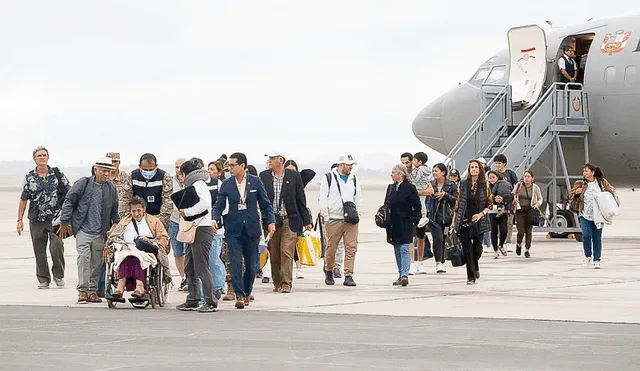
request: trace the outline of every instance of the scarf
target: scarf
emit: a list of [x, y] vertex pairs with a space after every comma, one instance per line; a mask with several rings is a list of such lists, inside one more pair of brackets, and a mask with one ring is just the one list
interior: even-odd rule
[[202, 181], [206, 182], [210, 177], [208, 173], [204, 170], [200, 169], [193, 171], [186, 176], [184, 180], [184, 186], [185, 188], [190, 186], [194, 184], [194, 183], [198, 181]]

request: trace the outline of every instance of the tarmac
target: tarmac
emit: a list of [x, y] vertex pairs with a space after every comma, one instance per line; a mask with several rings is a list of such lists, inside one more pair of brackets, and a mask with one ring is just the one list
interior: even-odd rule
[[[582, 268], [582, 245], [574, 240], [546, 239], [544, 234], [535, 234], [530, 260], [510, 254], [495, 261], [492, 251], [484, 254], [480, 262], [481, 277], [475, 286], [467, 286], [465, 269], [449, 267], [445, 275], [436, 274], [431, 260], [427, 275], [411, 276], [409, 287], [392, 287], [397, 274], [392, 248], [385, 241], [384, 231], [374, 225], [373, 216], [384, 196], [384, 189], [367, 189], [354, 278], [359, 286], [352, 288], [344, 287], [339, 279], [333, 287], [324, 286], [321, 266], [303, 268], [305, 279], [295, 280], [292, 294], [273, 294], [271, 284], [255, 283], [256, 301], [243, 311], [234, 310], [232, 302], [221, 302], [219, 312], [207, 314], [182, 313], [173, 309], [187, 295], [172, 288], [166, 308], [138, 310], [127, 304], [108, 310], [106, 303], [77, 305], [75, 250], [73, 239], [65, 240], [66, 287], [37, 290], [34, 260], [28, 230], [19, 238], [14, 231], [18, 193], [0, 192], [0, 345], [0, 370], [126, 370], [193, 369], [207, 367], [253, 368], [286, 370], [353, 369], [550, 370], [638, 370], [640, 342], [640, 276], [638, 268], [640, 261], [640, 193], [620, 189], [623, 214], [604, 230], [602, 269]], [[309, 191], [308, 200], [314, 211], [316, 191]], [[174, 281], [180, 282], [174, 267]]]

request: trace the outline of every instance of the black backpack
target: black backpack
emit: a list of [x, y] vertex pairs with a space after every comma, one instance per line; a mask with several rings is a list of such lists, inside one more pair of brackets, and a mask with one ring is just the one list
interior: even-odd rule
[[[344, 217], [344, 221], [350, 224], [359, 224], [359, 217], [358, 213], [357, 208], [354, 202], [342, 200], [343, 204]], [[331, 181], [331, 173], [327, 173], [328, 187], [329, 188], [328, 195], [330, 191]], [[335, 174], [332, 175], [336, 178], [337, 185], [336, 183], [341, 199], [342, 197], [341, 188], [339, 183]], [[356, 183], [356, 179], [354, 175], [353, 179], [354, 185], [354, 198], [357, 192]]]
[[389, 227], [391, 222], [390, 211], [388, 200], [392, 190], [393, 184], [388, 186], [386, 195], [384, 203], [378, 210], [374, 218], [376, 225], [381, 228], [385, 229]]

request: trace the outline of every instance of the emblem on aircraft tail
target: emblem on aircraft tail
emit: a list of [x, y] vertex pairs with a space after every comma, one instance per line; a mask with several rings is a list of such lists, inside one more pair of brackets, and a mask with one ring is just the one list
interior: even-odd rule
[[572, 103], [572, 107], [575, 112], [579, 112], [580, 111], [581, 101], [579, 97], [575, 96], [572, 100], [571, 105]]
[[624, 30], [620, 30], [615, 33], [609, 33], [605, 35], [601, 48], [601, 51], [606, 54], [612, 55], [621, 51], [624, 50], [628, 40], [630, 38], [631, 32], [624, 32]]

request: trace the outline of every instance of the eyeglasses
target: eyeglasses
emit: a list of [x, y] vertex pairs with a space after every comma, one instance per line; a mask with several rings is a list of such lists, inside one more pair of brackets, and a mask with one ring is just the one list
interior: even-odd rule
[[229, 168], [233, 168], [234, 167], [239, 166], [239, 164], [233, 163], [229, 163], [228, 166]]

